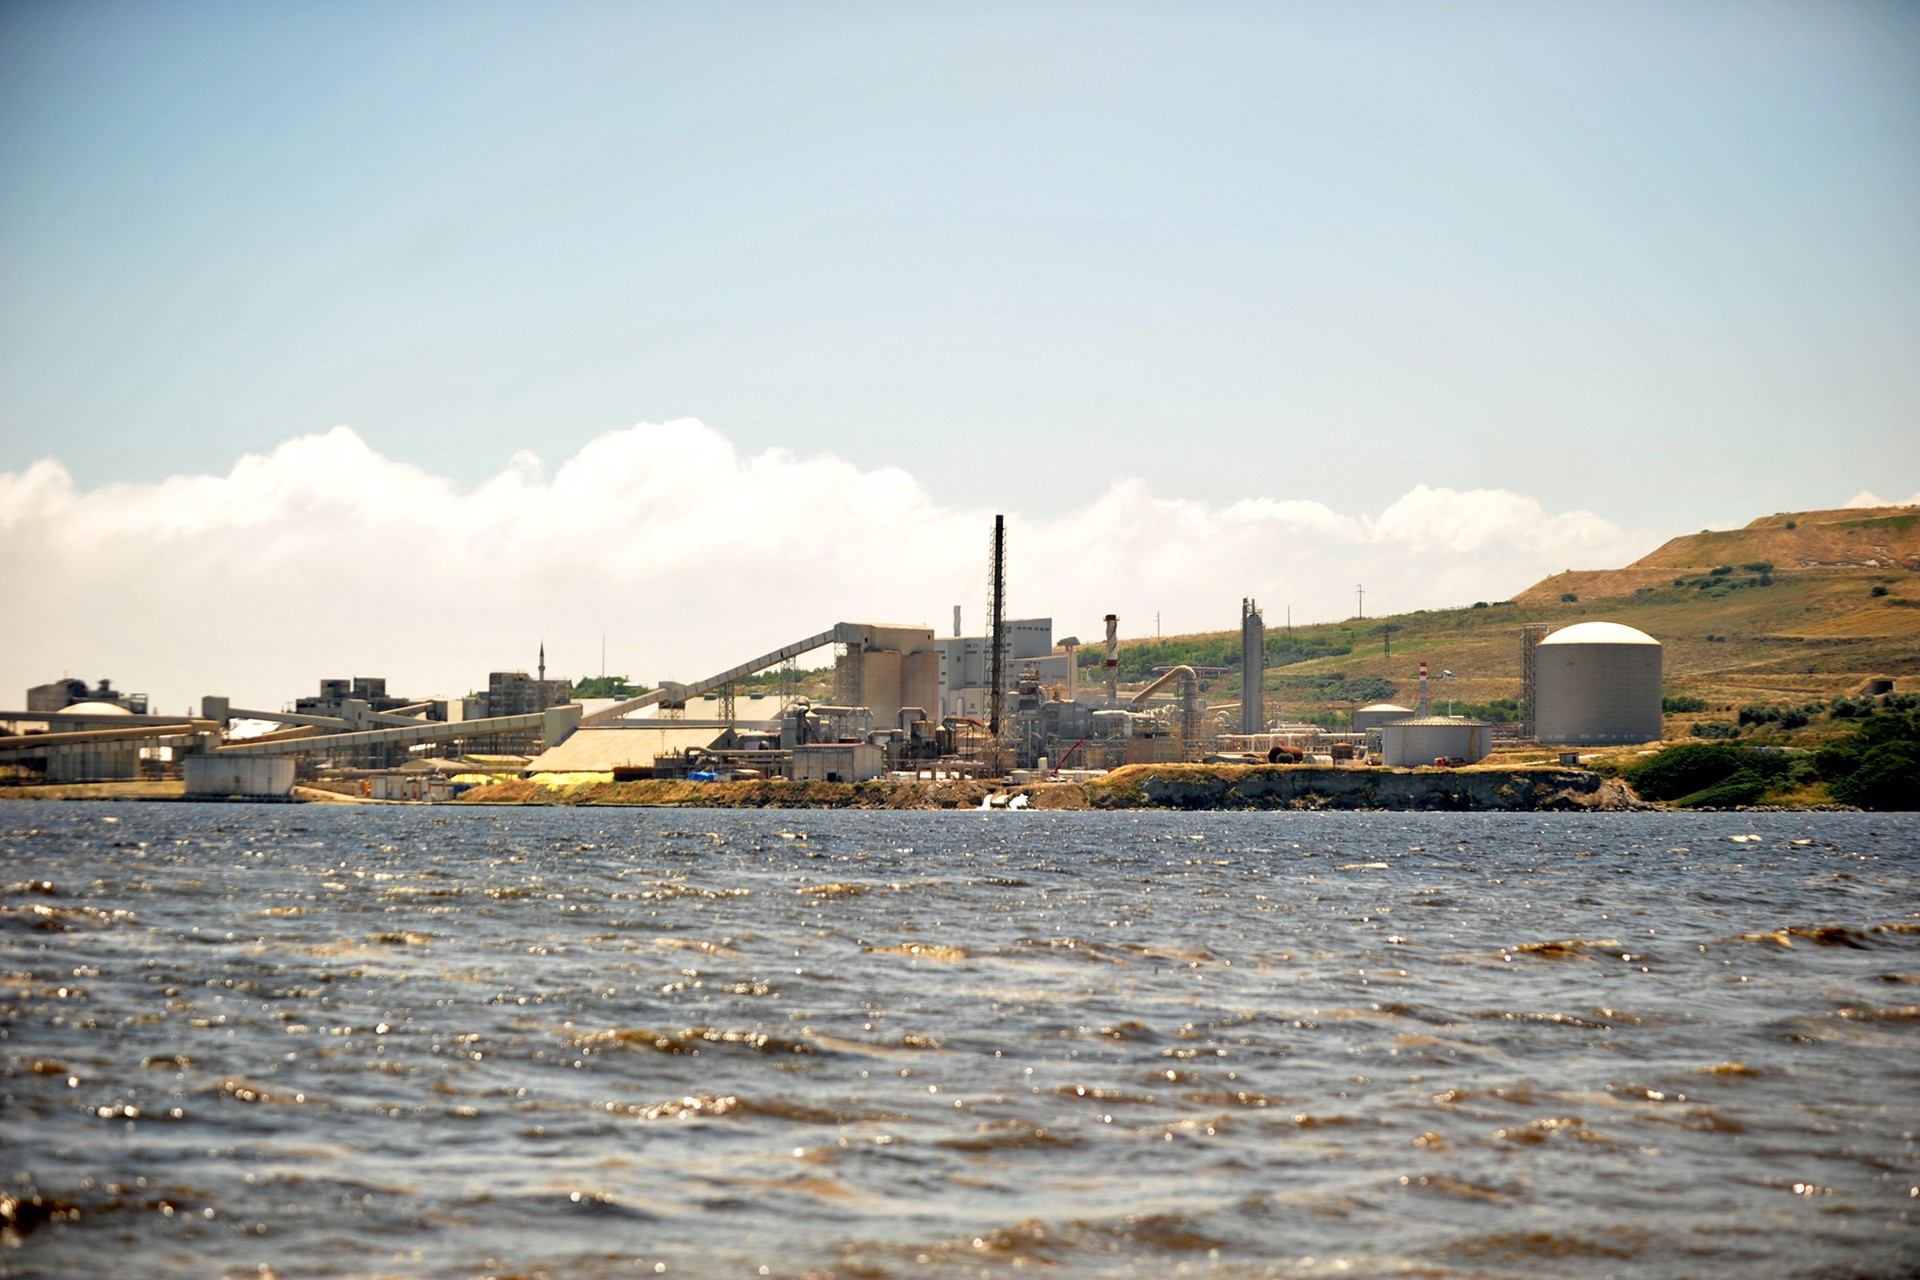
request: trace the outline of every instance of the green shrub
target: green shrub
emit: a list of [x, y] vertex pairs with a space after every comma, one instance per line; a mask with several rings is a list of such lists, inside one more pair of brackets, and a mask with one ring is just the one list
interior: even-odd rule
[[1734, 725], [1724, 722], [1695, 722], [1691, 728], [1692, 736], [1704, 739], [1731, 739], [1739, 736], [1739, 729]]
[[625, 676], [604, 676], [584, 677], [573, 685], [572, 695], [575, 699], [586, 698], [628, 698], [647, 691], [647, 686], [631, 684]]
[[[1667, 748], [1627, 770], [1623, 776], [1642, 798], [1659, 801], [1677, 801], [1709, 789], [1741, 772], [1751, 772], [1764, 782], [1787, 777], [1795, 759], [1783, 753], [1716, 742], [1681, 743]], [[1716, 800], [1715, 804], [1748, 802]]]
[[1882, 810], [1920, 810], [1920, 741], [1889, 741], [1869, 748], [1860, 756], [1857, 769], [1831, 783], [1830, 790], [1836, 800], [1864, 808]]
[[1628, 770], [1624, 778], [1643, 798], [1660, 801], [1675, 800], [1710, 787], [1735, 773], [1742, 766], [1738, 748], [1727, 745], [1686, 743], [1667, 748]]
[[1731, 808], [1755, 803], [1765, 794], [1766, 780], [1752, 768], [1741, 768], [1715, 784], [1681, 798], [1676, 803], [1681, 808]]
[[1876, 585], [1870, 590], [1870, 595], [1877, 598], [1889, 595], [1889, 588], [1884, 585]]
[[1680, 714], [1700, 712], [1707, 709], [1706, 700], [1690, 695], [1671, 695], [1663, 698], [1662, 703], [1663, 712], [1671, 714]]
[[1571, 603], [1579, 602], [1577, 593], [1571, 592], [1567, 592], [1562, 594], [1560, 598], [1562, 602]]

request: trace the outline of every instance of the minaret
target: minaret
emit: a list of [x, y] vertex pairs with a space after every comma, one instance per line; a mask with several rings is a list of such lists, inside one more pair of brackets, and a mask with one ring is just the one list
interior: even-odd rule
[[544, 694], [545, 673], [544, 640], [540, 642], [538, 669], [538, 678], [542, 685]]

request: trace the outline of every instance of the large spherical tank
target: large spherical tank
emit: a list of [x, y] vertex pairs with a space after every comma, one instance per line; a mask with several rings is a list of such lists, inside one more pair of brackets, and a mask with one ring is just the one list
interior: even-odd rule
[[1541, 743], [1588, 745], [1658, 741], [1662, 733], [1662, 647], [1656, 639], [1632, 627], [1606, 622], [1587, 622], [1556, 630], [1540, 642], [1535, 653], [1535, 727]]

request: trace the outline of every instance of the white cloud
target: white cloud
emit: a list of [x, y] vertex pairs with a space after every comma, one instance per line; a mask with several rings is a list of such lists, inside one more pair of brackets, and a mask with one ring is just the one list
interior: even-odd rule
[[[605, 634], [609, 670], [649, 681], [696, 678], [844, 619], [918, 623], [945, 632], [956, 602], [974, 631], [983, 619], [992, 510], [942, 507], [906, 472], [779, 450], [747, 456], [702, 422], [684, 420], [608, 432], [550, 470], [526, 452], [473, 489], [377, 453], [347, 426], [240, 459], [229, 473], [80, 490], [53, 459], [0, 476], [0, 566], [8, 605], [0, 622], [0, 704], [22, 698], [25, 687], [68, 673], [153, 693], [161, 710], [184, 709], [203, 693], [228, 693], [240, 705], [278, 707], [334, 675], [384, 675], [397, 693], [461, 693], [484, 684], [488, 670], [529, 667], [543, 638], [554, 673], [597, 672]], [[1242, 596], [1258, 597], [1275, 623], [1289, 605], [1297, 623], [1347, 617], [1364, 582], [1369, 615], [1503, 598], [1564, 567], [1616, 567], [1658, 543], [1587, 512], [1547, 514], [1533, 498], [1504, 491], [1415, 488], [1376, 514], [1338, 512], [1315, 500], [1252, 498], [1225, 505], [1156, 496], [1144, 480], [1125, 478], [1079, 509], [1039, 516], [1010, 511], [1010, 601], [1016, 614], [1054, 616], [1057, 634], [1097, 635], [1104, 613], [1120, 613], [1124, 635], [1207, 630], [1236, 626]]]
[[1899, 506], [1920, 506], [1920, 491], [1902, 500], [1885, 500], [1870, 490], [1863, 490], [1843, 504], [1844, 508], [1861, 508]]

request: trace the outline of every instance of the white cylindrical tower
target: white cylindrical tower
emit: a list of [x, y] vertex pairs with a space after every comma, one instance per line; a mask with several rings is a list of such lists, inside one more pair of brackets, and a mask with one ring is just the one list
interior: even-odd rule
[[1639, 743], [1659, 740], [1662, 732], [1662, 647], [1656, 639], [1634, 628], [1611, 622], [1586, 622], [1559, 629], [1540, 641], [1535, 654], [1536, 734], [1541, 743], [1576, 745]]

